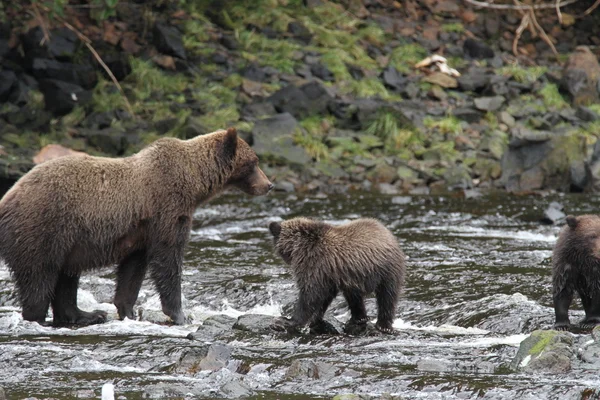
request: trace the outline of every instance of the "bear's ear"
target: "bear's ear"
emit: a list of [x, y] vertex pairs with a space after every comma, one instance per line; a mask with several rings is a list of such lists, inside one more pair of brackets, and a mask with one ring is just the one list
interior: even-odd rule
[[237, 132], [235, 128], [229, 127], [226, 132], [223, 144], [223, 153], [228, 159], [233, 159], [236, 153], [237, 149], [238, 140], [237, 139]]
[[569, 215], [568, 217], [567, 215], [566, 221], [569, 227], [573, 229], [574, 229], [577, 227], [578, 221], [576, 217], [574, 216]]
[[274, 237], [278, 237], [280, 235], [281, 229], [281, 224], [277, 222], [271, 222], [269, 225], [269, 229], [271, 233]]

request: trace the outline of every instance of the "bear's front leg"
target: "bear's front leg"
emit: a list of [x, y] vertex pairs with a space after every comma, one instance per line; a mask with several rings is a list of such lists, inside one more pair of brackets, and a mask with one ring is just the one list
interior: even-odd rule
[[155, 240], [152, 244], [148, 252], [149, 257], [148, 262], [152, 278], [159, 293], [163, 312], [172, 319], [175, 324], [182, 325], [187, 321], [182, 310], [181, 293], [181, 284], [184, 248], [187, 243], [191, 226], [191, 219], [187, 217], [178, 217], [176, 226], [169, 229], [157, 230], [168, 235], [162, 240]]
[[572, 291], [565, 288], [560, 292], [554, 295], [553, 299], [554, 301], [555, 317], [555, 321], [553, 329], [562, 331], [566, 331], [570, 329], [570, 323], [568, 315], [568, 310], [570, 305], [572, 301], [573, 295]]

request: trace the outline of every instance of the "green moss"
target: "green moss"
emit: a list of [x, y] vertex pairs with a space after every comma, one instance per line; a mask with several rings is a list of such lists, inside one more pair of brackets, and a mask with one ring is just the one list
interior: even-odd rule
[[488, 126], [491, 130], [495, 130], [498, 128], [499, 124], [498, 118], [496, 116], [493, 112], [488, 111], [484, 116], [484, 120], [487, 122]]
[[69, 127], [76, 126], [84, 120], [86, 116], [85, 110], [82, 106], [77, 106], [68, 114], [62, 117], [61, 121], [63, 125]]
[[91, 104], [94, 111], [101, 113], [121, 108], [124, 109], [126, 104], [124, 99], [112, 82], [108, 81], [104, 79], [100, 79], [93, 91]]
[[230, 75], [223, 81], [223, 86], [224, 86], [229, 89], [234, 89], [239, 87], [242, 83], [243, 79], [239, 74], [235, 73]]
[[600, 104], [596, 103], [592, 104], [589, 104], [587, 107], [592, 111], [600, 115]]
[[451, 56], [447, 58], [447, 63], [451, 68], [460, 69], [466, 67], [468, 63], [464, 57], [455, 56]]
[[149, 62], [136, 58], [132, 58], [131, 63], [132, 71], [126, 80], [135, 82], [135, 95], [138, 100], [145, 100], [156, 95], [172, 93], [181, 93], [187, 86], [187, 81], [185, 77], [180, 74], [169, 74], [164, 72], [153, 65]]
[[410, 44], [404, 44], [397, 47], [392, 50], [390, 60], [390, 64], [403, 73], [409, 73], [413, 71], [414, 64], [420, 61], [428, 55], [427, 50], [418, 44], [414, 43]]
[[239, 114], [235, 105], [230, 105], [211, 112], [201, 116], [198, 119], [206, 128], [209, 132], [217, 130], [227, 126], [231, 125], [239, 120]]
[[454, 22], [456, 23], [449, 23], [442, 25], [442, 31], [446, 32], [463, 33], [465, 29], [462, 23], [458, 22]]
[[538, 356], [548, 345], [557, 334], [557, 331], [540, 331], [542, 330], [536, 332], [536, 336], [538, 339], [537, 343], [530, 349], [529, 354], [532, 356]]
[[385, 34], [383, 30], [379, 26], [375, 25], [369, 25], [365, 27], [360, 29], [359, 29], [356, 35], [361, 39], [366, 41], [372, 44], [377, 46], [381, 46], [385, 41]]
[[329, 150], [326, 144], [323, 142], [322, 137], [313, 136], [306, 133], [298, 132], [294, 137], [294, 142], [298, 145], [304, 148], [307, 153], [313, 158], [318, 161], [328, 159], [329, 155]]
[[263, 35], [254, 31], [240, 30], [236, 30], [235, 34], [242, 48], [242, 56], [249, 61], [258, 63], [264, 66], [270, 66], [287, 73], [293, 73], [297, 63], [293, 60], [292, 53], [300, 49], [300, 46], [294, 42], [287, 40], [270, 39]]
[[395, 149], [399, 149], [416, 140], [418, 137], [417, 131], [413, 128], [407, 125], [392, 111], [380, 111], [370, 123], [365, 130], [365, 133], [376, 136], [382, 139], [388, 148]]
[[322, 54], [321, 59], [322, 63], [329, 69], [334, 76], [337, 81], [349, 80], [351, 77], [345, 64], [353, 61], [352, 57], [348, 53], [341, 49], [332, 49], [328, 50]]
[[462, 128], [460, 120], [455, 117], [451, 116], [436, 120], [430, 117], [427, 117], [422, 121], [426, 128], [433, 129], [437, 129], [440, 133], [444, 134], [459, 135], [463, 133]]
[[309, 135], [314, 136], [318, 136], [323, 137], [330, 127], [332, 127], [335, 121], [335, 118], [330, 116], [323, 117], [319, 116], [312, 116], [304, 119], [300, 121], [300, 125], [306, 130]]
[[381, 81], [375, 77], [370, 77], [357, 80], [352, 80], [341, 83], [339, 86], [342, 93], [350, 94], [356, 97], [368, 98], [377, 96], [383, 99], [389, 99], [390, 96], [387, 90]]
[[538, 92], [542, 97], [545, 105], [550, 108], [561, 109], [567, 107], [568, 105], [567, 103], [559, 92], [558, 88], [556, 84], [548, 83]]
[[512, 77], [515, 81], [523, 83], [532, 83], [536, 81], [547, 71], [547, 67], [542, 66], [526, 67], [522, 67], [515, 64], [499, 68], [496, 72], [503, 75]]
[[206, 42], [209, 42], [210, 37], [206, 30], [207, 26], [206, 22], [195, 18], [189, 20], [185, 22], [184, 27], [184, 33], [182, 38], [184, 46], [187, 51], [199, 53], [195, 51], [206, 47]]

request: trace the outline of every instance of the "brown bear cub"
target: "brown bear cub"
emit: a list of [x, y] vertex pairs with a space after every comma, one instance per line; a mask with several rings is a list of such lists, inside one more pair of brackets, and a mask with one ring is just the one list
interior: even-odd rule
[[595, 326], [600, 324], [600, 216], [590, 215], [568, 216], [566, 220], [567, 224], [562, 228], [553, 251], [552, 265], [553, 269], [553, 295], [555, 314], [554, 330], [569, 330], [570, 326], [568, 311], [575, 291], [579, 294], [585, 313], [585, 317], [578, 326], [582, 329], [591, 329]]
[[393, 234], [376, 219], [359, 219], [343, 225], [335, 226], [316, 220], [305, 218], [294, 218], [281, 223], [273, 222], [269, 225], [269, 229], [274, 238], [274, 246], [276, 251], [291, 268], [299, 290], [299, 296], [291, 320], [279, 319], [272, 327], [278, 330], [288, 329], [296, 330], [310, 324], [320, 324], [327, 309], [338, 293], [342, 292], [351, 311], [351, 318], [348, 324], [366, 324], [368, 318], [364, 303], [364, 296], [374, 292], [377, 300], [378, 314], [376, 327], [384, 333], [393, 333], [392, 327], [399, 295], [404, 284], [405, 266], [405, 256]]
[[227, 129], [196, 137], [185, 141], [173, 138], [162, 138], [132, 156], [123, 158], [107, 158], [84, 155], [65, 156], [39, 164], [19, 180], [0, 201], [0, 258], [6, 262], [15, 281], [24, 319], [43, 323], [50, 305], [53, 309], [54, 325], [86, 325], [105, 322], [107, 315], [103, 311], [86, 312], [77, 308], [77, 293], [80, 276], [84, 271], [117, 264], [116, 290], [114, 300], [120, 318], [134, 318], [133, 307], [148, 269], [160, 296], [163, 312], [177, 324], [183, 324], [185, 319], [181, 303], [181, 284], [184, 249], [190, 233], [193, 214], [196, 208], [228, 187], [235, 187], [250, 195], [264, 195], [274, 186], [258, 166], [258, 158], [248, 144], [238, 137], [235, 129]]

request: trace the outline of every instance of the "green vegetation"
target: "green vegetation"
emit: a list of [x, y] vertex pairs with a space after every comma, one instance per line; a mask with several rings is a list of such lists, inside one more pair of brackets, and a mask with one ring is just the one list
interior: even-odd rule
[[397, 149], [403, 147], [416, 137], [415, 132], [412, 130], [402, 127], [395, 114], [388, 111], [381, 111], [377, 115], [365, 130], [365, 133], [379, 137], [390, 147], [393, 149]]
[[515, 64], [513, 65], [506, 66], [498, 69], [496, 72], [503, 75], [512, 77], [516, 81], [522, 83], [533, 83], [538, 79], [547, 71], [547, 67], [542, 66], [526, 67], [522, 67]]
[[561, 109], [567, 107], [568, 105], [567, 103], [559, 92], [557, 85], [549, 83], [545, 85], [539, 92], [543, 100], [546, 107], [550, 108]]
[[427, 50], [421, 46], [415, 43], [411, 44], [407, 44], [401, 45], [393, 49], [390, 58], [390, 64], [401, 72], [408, 73], [414, 70], [414, 64], [415, 64], [425, 58], [428, 54]]
[[463, 33], [465, 29], [462, 23], [456, 22], [454, 23], [450, 23], [442, 25], [442, 31], [446, 32]]
[[463, 133], [461, 123], [456, 117], [452, 116], [436, 120], [430, 117], [426, 117], [423, 122], [426, 128], [431, 129], [437, 129], [441, 134], [459, 135]]

